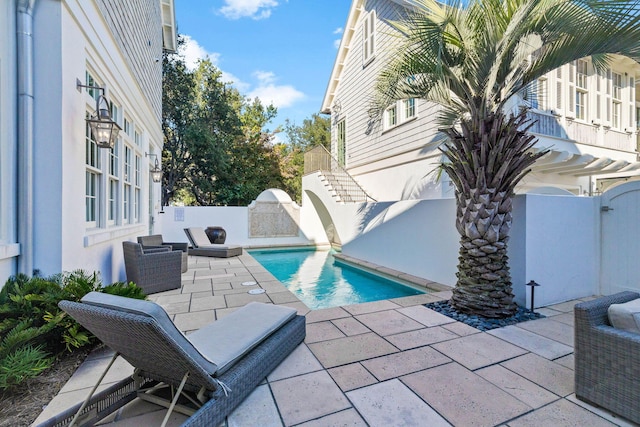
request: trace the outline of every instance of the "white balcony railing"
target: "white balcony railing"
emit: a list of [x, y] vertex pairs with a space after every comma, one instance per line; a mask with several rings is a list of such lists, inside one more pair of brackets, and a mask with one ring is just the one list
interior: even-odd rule
[[530, 130], [530, 132], [542, 135], [571, 140], [581, 144], [596, 146], [625, 151], [634, 152], [638, 146], [637, 139], [637, 132], [628, 132], [594, 124], [585, 123], [578, 121], [557, 116], [530, 111], [528, 114], [535, 122]]

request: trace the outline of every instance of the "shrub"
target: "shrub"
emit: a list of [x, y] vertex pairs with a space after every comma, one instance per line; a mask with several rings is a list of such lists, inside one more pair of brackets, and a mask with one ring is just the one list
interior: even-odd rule
[[31, 277], [21, 274], [11, 277], [0, 292], [0, 392], [23, 384], [25, 380], [36, 376], [51, 366], [56, 356], [94, 343], [96, 338], [58, 307], [58, 302], [64, 300], [78, 301], [90, 291], [99, 291], [139, 299], [145, 299], [144, 291], [132, 283], [117, 282], [103, 287], [97, 272], [89, 274], [81, 270], [63, 273], [46, 278], [36, 273]]

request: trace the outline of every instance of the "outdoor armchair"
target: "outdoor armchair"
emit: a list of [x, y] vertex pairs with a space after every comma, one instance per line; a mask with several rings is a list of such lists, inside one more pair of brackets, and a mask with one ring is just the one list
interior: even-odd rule
[[[79, 404], [42, 424], [48, 426], [66, 426], [76, 414], [82, 425], [90, 425], [137, 397], [168, 407], [165, 423], [174, 409], [191, 417], [182, 426], [218, 426], [255, 387], [302, 342], [305, 336], [305, 318], [289, 307], [252, 302], [188, 335], [178, 330], [165, 311], [156, 303], [95, 292], [90, 292], [80, 302], [60, 301], [59, 306], [113, 350], [131, 364], [135, 369], [134, 374], [106, 390], [86, 399], [84, 404]], [[160, 383], [170, 386], [172, 393], [169, 401], [162, 401], [159, 395], [149, 396], [149, 391], [161, 389]], [[188, 404], [175, 404], [181, 395], [188, 396]]]
[[636, 292], [622, 292], [616, 294], [577, 304], [574, 309], [575, 325], [575, 346], [574, 350], [575, 366], [575, 392], [577, 398], [599, 406], [637, 423], [640, 423], [640, 334], [612, 327], [608, 315], [609, 305], [624, 303], [640, 297]]
[[192, 246], [189, 250], [190, 255], [218, 257], [229, 257], [242, 255], [243, 251], [242, 247], [237, 245], [217, 244], [212, 244], [210, 241], [203, 228], [196, 227], [184, 228], [184, 230], [186, 235]]
[[188, 243], [184, 242], [164, 242], [162, 235], [156, 234], [157, 235], [142, 236], [138, 236], [137, 239], [138, 243], [142, 245], [143, 251], [145, 252], [149, 249], [161, 247], [168, 247], [175, 251], [182, 251], [182, 267], [181, 272], [183, 273], [188, 270]]
[[132, 282], [141, 287], [146, 294], [150, 294], [173, 289], [179, 289], [181, 285], [182, 255], [182, 251], [172, 251], [170, 247], [153, 248], [143, 251], [142, 246], [138, 243], [124, 241], [123, 248], [125, 266], [127, 281]]

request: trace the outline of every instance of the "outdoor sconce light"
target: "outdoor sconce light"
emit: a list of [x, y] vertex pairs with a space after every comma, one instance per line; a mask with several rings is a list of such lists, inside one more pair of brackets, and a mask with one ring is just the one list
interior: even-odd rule
[[151, 177], [153, 182], [157, 183], [161, 182], [162, 176], [162, 171], [160, 168], [157, 154], [145, 153], [145, 156], [151, 157], [155, 157], [155, 161], [154, 166], [150, 171]]
[[76, 85], [78, 89], [83, 88], [96, 89], [102, 92], [96, 100], [96, 111], [86, 120], [89, 125], [97, 146], [100, 148], [114, 148], [116, 140], [121, 127], [113, 120], [109, 111], [109, 105], [105, 95], [105, 89], [98, 86], [83, 85], [78, 79]]

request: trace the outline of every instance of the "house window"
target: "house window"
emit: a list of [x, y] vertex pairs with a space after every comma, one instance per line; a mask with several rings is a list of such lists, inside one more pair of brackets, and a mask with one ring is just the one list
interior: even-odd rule
[[613, 99], [620, 100], [622, 99], [622, 75], [618, 73], [614, 72], [612, 74], [612, 83], [613, 95]]
[[131, 134], [131, 121], [126, 118], [124, 118], [123, 129], [125, 134], [129, 136], [129, 137], [133, 136]]
[[95, 87], [99, 86], [99, 84], [89, 71], [85, 71], [85, 85], [87, 86], [91, 86], [93, 87], [89, 87], [85, 88], [85, 89], [93, 99], [97, 100], [98, 98], [101, 94], [99, 89], [95, 88]]
[[397, 125], [397, 107], [394, 105], [385, 111], [387, 128], [390, 128], [396, 125]]
[[133, 222], [137, 223], [140, 222], [141, 195], [141, 158], [139, 155], [135, 155], [135, 176], [134, 187], [133, 210]]
[[101, 175], [99, 150], [95, 141], [92, 137], [90, 127], [86, 123], [85, 140], [86, 154], [85, 158], [86, 164], [85, 205], [85, 219], [87, 227], [93, 228], [98, 225], [99, 215], [99, 184]]
[[576, 88], [575, 96], [576, 94], [576, 118], [584, 120], [586, 119], [586, 108], [587, 92]]
[[126, 224], [130, 221], [131, 193], [132, 182], [133, 176], [132, 172], [133, 164], [132, 165], [133, 159], [133, 152], [131, 147], [125, 145], [124, 153], [124, 174], [123, 197], [123, 219]]
[[576, 87], [587, 90], [587, 80], [588, 72], [587, 61], [583, 60], [576, 60]]
[[406, 119], [407, 119], [411, 118], [415, 116], [415, 100], [414, 98], [410, 98], [403, 101], [404, 105], [404, 115]]
[[384, 113], [383, 124], [385, 130], [398, 126], [416, 117], [417, 112], [415, 100], [414, 98], [404, 99], [405, 100], [398, 101], [387, 108]]
[[375, 9], [366, 16], [363, 22], [363, 60], [365, 65], [374, 58], [375, 52], [375, 39], [376, 33], [375, 29], [376, 23], [376, 18]]
[[612, 105], [612, 116], [611, 123], [613, 128], [620, 129], [621, 121], [620, 123], [621, 117], [620, 118], [621, 112], [621, 103], [613, 100]]
[[562, 69], [561, 67], [556, 70], [557, 83], [556, 81], [556, 108], [560, 110], [561, 108], [562, 110], [562, 92], [563, 94], [562, 87]]
[[346, 163], [346, 120], [344, 119], [337, 123], [336, 131], [337, 147], [337, 159], [339, 166], [344, 167]]
[[120, 178], [119, 175], [120, 170], [119, 163], [119, 153], [121, 145], [121, 138], [118, 138], [113, 148], [109, 149], [109, 175], [108, 198], [108, 224], [111, 225], [116, 224], [118, 219], [117, 215], [118, 209], [118, 191]]
[[142, 139], [140, 134], [137, 129], [134, 132], [134, 139], [135, 145], [139, 147], [141, 144], [141, 139]]
[[118, 181], [110, 177], [109, 183], [108, 194], [108, 222], [110, 225], [116, 223], [117, 214], [118, 186]]

